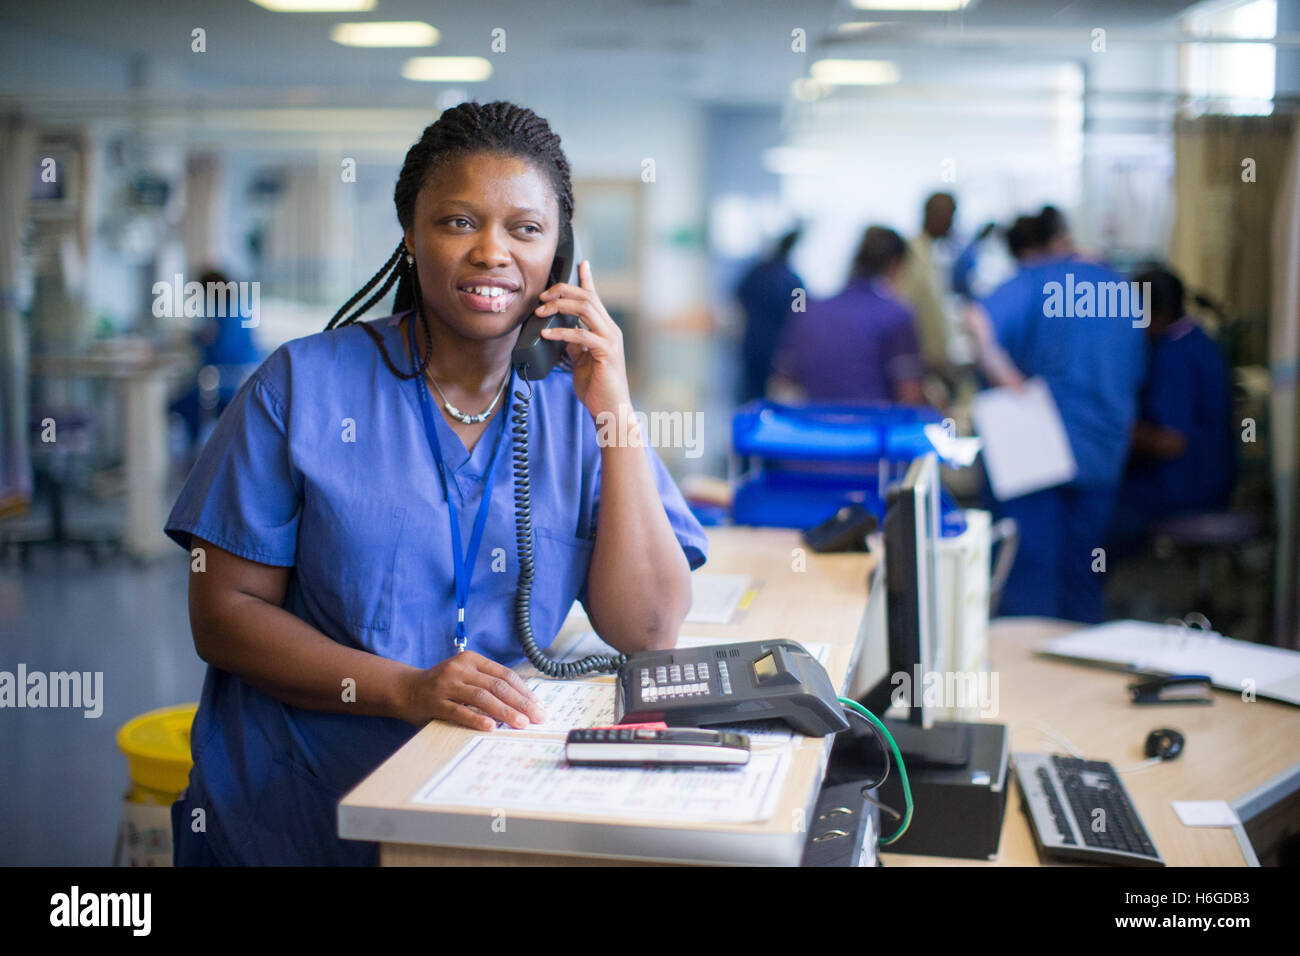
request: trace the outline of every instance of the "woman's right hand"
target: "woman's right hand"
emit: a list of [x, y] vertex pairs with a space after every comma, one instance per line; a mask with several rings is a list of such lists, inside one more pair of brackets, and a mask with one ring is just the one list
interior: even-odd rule
[[432, 668], [413, 672], [406, 695], [408, 702], [406, 720], [420, 727], [431, 720], [439, 719], [481, 731], [493, 730], [499, 720], [517, 729], [545, 721], [545, 713], [520, 676], [514, 671], [467, 649], [454, 654]]

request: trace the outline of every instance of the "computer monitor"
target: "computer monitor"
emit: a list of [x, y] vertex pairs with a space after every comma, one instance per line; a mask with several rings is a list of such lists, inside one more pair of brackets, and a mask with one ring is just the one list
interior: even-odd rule
[[948, 724], [935, 728], [933, 715], [925, 703], [925, 687], [929, 674], [942, 667], [938, 591], [938, 546], [940, 534], [940, 477], [936, 454], [930, 452], [912, 461], [901, 482], [888, 491], [883, 533], [888, 664], [884, 675], [861, 700], [871, 712], [882, 715], [896, 702], [906, 704], [907, 722], [890, 721], [891, 731], [904, 755], [925, 764], [963, 766], [969, 754], [969, 736], [964, 726]]
[[891, 698], [901, 698], [908, 703], [908, 723], [927, 728], [933, 725], [933, 716], [925, 706], [918, 679], [931, 672], [938, 643], [937, 546], [939, 531], [939, 476], [936, 456], [931, 453], [916, 459], [911, 463], [901, 483], [888, 494], [884, 530], [889, 659], [891, 674], [905, 674], [907, 680], [893, 685], [893, 691], [910, 689], [910, 693], [891, 693]]

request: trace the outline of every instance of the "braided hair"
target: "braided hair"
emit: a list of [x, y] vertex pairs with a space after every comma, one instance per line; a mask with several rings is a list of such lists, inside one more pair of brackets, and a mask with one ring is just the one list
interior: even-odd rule
[[[435, 122], [425, 128], [418, 142], [408, 150], [393, 193], [398, 219], [404, 233], [413, 226], [416, 197], [434, 171], [450, 162], [481, 152], [518, 157], [533, 163], [548, 175], [557, 196], [560, 214], [560, 245], [571, 232], [574, 203], [569, 165], [560, 145], [560, 139], [545, 120], [531, 110], [502, 100], [483, 104], [470, 101], [443, 112]], [[334, 314], [325, 331], [357, 323], [373, 339], [389, 369], [399, 378], [408, 379], [422, 375], [432, 355], [432, 338], [422, 305], [416, 269], [406, 262], [405, 241], [401, 241], [380, 270]], [[395, 315], [414, 309], [425, 331], [426, 349], [418, 369], [405, 373], [390, 359], [380, 335], [370, 325], [358, 321], [397, 283], [393, 309]]]

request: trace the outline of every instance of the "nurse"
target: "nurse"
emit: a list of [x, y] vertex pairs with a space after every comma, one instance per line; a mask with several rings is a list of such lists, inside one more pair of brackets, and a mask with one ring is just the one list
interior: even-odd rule
[[[1016, 519], [1020, 537], [1016, 559], [1004, 587], [999, 613], [1008, 616], [1043, 616], [1095, 624], [1103, 619], [1107, 529], [1114, 509], [1146, 369], [1145, 322], [1127, 296], [1121, 309], [1115, 289], [1124, 281], [1110, 269], [1068, 251], [1068, 240], [1056, 235], [1041, 260], [1022, 263], [1021, 271], [966, 313], [982, 370], [992, 384], [1015, 388], [1036, 375], [1045, 381], [1058, 409], [1077, 467], [1076, 477], [1069, 483], [997, 503], [996, 514]], [[1063, 289], [1079, 298], [1062, 303]]]
[[[579, 268], [579, 285], [547, 282], [559, 242], [570, 233], [573, 201], [567, 160], [546, 121], [513, 103], [465, 103], [440, 115], [408, 152], [394, 191], [402, 241], [382, 269], [338, 312], [327, 331], [283, 344], [251, 376], [218, 423], [166, 523], [166, 533], [191, 553], [190, 608], [195, 649], [209, 665], [191, 738], [194, 763], [187, 791], [172, 809], [177, 864], [375, 864], [377, 847], [336, 837], [337, 802], [431, 719], [483, 730], [544, 720], [539, 703], [510, 667], [524, 659], [513, 608], [518, 571], [509, 421], [528, 405], [533, 562], [532, 629], [542, 648], [552, 641], [576, 597], [605, 641], [623, 653], [673, 646], [691, 598], [689, 574], [706, 560], [706, 539], [656, 453], [634, 441], [599, 445], [595, 416], [631, 408], [620, 331], [601, 304], [587, 262]], [[577, 315], [584, 327], [546, 333], [565, 345], [567, 362], [531, 387], [514, 376], [509, 359], [520, 326], [531, 312]], [[394, 315], [361, 322], [361, 318], [397, 282]]]

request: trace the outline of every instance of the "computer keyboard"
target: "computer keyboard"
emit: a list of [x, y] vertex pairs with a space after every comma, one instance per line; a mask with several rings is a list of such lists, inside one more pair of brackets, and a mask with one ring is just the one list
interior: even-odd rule
[[1012, 754], [1022, 799], [1037, 844], [1044, 855], [1057, 859], [1131, 866], [1165, 866], [1114, 767], [1107, 762], [1084, 760], [1062, 755], [1021, 752]]

